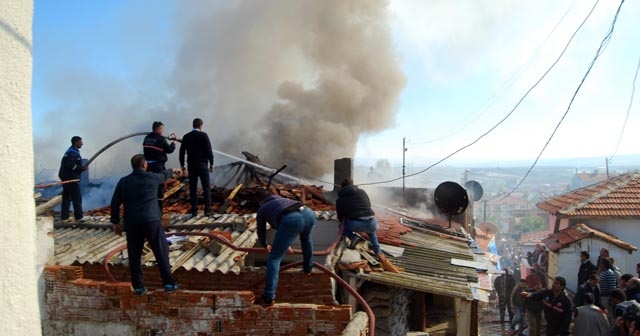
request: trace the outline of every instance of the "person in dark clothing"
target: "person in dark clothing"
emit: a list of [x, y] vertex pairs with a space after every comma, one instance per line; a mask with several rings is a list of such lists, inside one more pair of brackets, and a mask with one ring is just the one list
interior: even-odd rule
[[634, 277], [632, 274], [628, 273], [621, 275], [620, 279], [620, 283], [619, 288], [626, 290], [629, 280]]
[[377, 231], [377, 222], [375, 218], [375, 214], [372, 209], [370, 200], [366, 192], [354, 185], [352, 179], [346, 179], [341, 183], [341, 187], [336, 202], [336, 209], [338, 220], [345, 224], [343, 232], [343, 236], [348, 237], [351, 243], [349, 247], [354, 248], [356, 243], [361, 239], [353, 232], [366, 232], [369, 236], [372, 248], [376, 256], [381, 253], [376, 231]]
[[73, 182], [65, 182], [72, 180], [79, 180], [82, 173], [87, 168], [82, 166], [82, 160], [79, 149], [83, 146], [82, 138], [74, 135], [71, 139], [71, 145], [67, 150], [62, 158], [58, 176], [64, 182], [63, 187], [61, 209], [61, 220], [66, 222], [71, 221], [69, 218], [70, 204], [73, 203], [74, 214], [75, 220], [79, 220], [83, 218], [82, 201], [82, 196], [79, 181]]
[[[542, 319], [542, 315], [543, 307], [542, 302], [533, 300], [525, 300], [525, 308], [527, 317], [528, 335], [531, 336], [540, 336], [541, 331]], [[527, 290], [528, 293], [536, 293], [542, 291], [542, 287], [539, 281], [534, 287]]]
[[511, 323], [511, 329], [516, 330], [515, 326], [518, 325], [518, 328], [515, 335], [522, 335], [526, 324], [525, 321], [525, 303], [526, 301], [522, 295], [523, 292], [526, 292], [527, 288], [525, 279], [521, 279], [518, 286], [514, 287], [511, 293], [510, 298], [510, 304], [513, 311], [514, 317]]
[[566, 281], [563, 277], [556, 277], [553, 282], [552, 289], [542, 291], [538, 293], [523, 293], [523, 296], [529, 300], [540, 301], [542, 302], [545, 315], [545, 319], [547, 322], [547, 336], [570, 335], [570, 327], [572, 316], [572, 304], [565, 291]]
[[[146, 135], [143, 141], [143, 153], [148, 165], [147, 171], [157, 173], [162, 173], [165, 169], [165, 164], [168, 159], [167, 154], [172, 154], [175, 150], [175, 141], [173, 141], [169, 144], [167, 140], [163, 135], [164, 125], [162, 122], [156, 121], [152, 123], [152, 132]], [[160, 184], [157, 192], [160, 211], [162, 213], [164, 194], [164, 184]]]
[[132, 285], [136, 294], [143, 295], [147, 291], [144, 285], [141, 264], [141, 258], [145, 239], [147, 240], [155, 257], [160, 273], [165, 291], [170, 292], [177, 290], [178, 286], [171, 274], [169, 259], [168, 245], [161, 222], [161, 218], [156, 197], [158, 185], [162, 183], [168, 178], [172, 176], [172, 170], [166, 170], [160, 174], [147, 172], [147, 163], [142, 154], [132, 156], [131, 163], [133, 172], [119, 181], [114, 192], [111, 202], [111, 220], [116, 234], [121, 235], [122, 231], [120, 224], [120, 206], [123, 205], [124, 211], [124, 228], [126, 232], [127, 246]]
[[497, 293], [499, 301], [500, 319], [501, 323], [505, 321], [505, 309], [509, 315], [509, 322], [511, 323], [513, 319], [513, 315], [510, 300], [510, 295], [512, 291], [515, 286], [515, 280], [511, 274], [509, 274], [509, 270], [505, 269], [503, 274], [497, 277], [494, 281], [494, 287]]
[[598, 268], [590, 261], [590, 254], [586, 251], [580, 251], [580, 258], [581, 264], [579, 268], [578, 277], [578, 287], [588, 281], [590, 275], [595, 274]]
[[[261, 205], [258, 210], [256, 219], [258, 240], [262, 246], [266, 247], [269, 252], [266, 275], [264, 294], [255, 302], [265, 306], [272, 306], [278, 283], [280, 264], [286, 252], [293, 252], [290, 246], [299, 235], [303, 254], [303, 273], [311, 274], [313, 262], [313, 244], [311, 233], [316, 221], [314, 212], [300, 202], [271, 194], [266, 191], [261, 196]], [[266, 237], [266, 222], [270, 224], [271, 228], [277, 230], [272, 245], [268, 245]]]
[[[188, 171], [190, 190], [190, 194], [191, 212], [192, 216], [196, 216], [198, 211], [197, 188], [198, 179], [200, 179], [203, 191], [204, 203], [204, 212], [205, 216], [211, 215], [211, 208], [210, 175], [214, 170], [214, 159], [212, 147], [209, 137], [202, 129], [203, 121], [199, 118], [193, 119], [193, 130], [183, 136], [179, 152], [179, 159], [183, 174]], [[185, 152], [187, 156], [188, 169], [185, 169]]]
[[598, 284], [599, 278], [595, 273], [590, 275], [588, 281], [578, 287], [574, 300], [575, 307], [579, 307], [585, 305], [584, 299], [584, 295], [589, 293], [593, 295], [594, 299], [594, 304], [601, 308], [605, 308], [601, 302], [600, 292], [600, 288]]
[[634, 300], [640, 303], [640, 278], [634, 277], [628, 281], [625, 292], [628, 301], [629, 300]]

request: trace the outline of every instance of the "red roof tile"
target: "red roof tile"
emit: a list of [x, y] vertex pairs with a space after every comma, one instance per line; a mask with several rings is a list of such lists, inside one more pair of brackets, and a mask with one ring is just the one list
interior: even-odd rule
[[638, 248], [612, 235], [591, 228], [584, 224], [577, 224], [576, 226], [572, 226], [564, 229], [543, 239], [543, 242], [550, 250], [555, 252], [573, 243], [586, 238], [597, 238], [617, 246], [630, 252], [637, 250]]
[[564, 218], [571, 217], [615, 217], [619, 218], [640, 217], [640, 173], [628, 173], [614, 177], [602, 182], [572, 191], [554, 198], [548, 199], [537, 204], [538, 208], [559, 216]]

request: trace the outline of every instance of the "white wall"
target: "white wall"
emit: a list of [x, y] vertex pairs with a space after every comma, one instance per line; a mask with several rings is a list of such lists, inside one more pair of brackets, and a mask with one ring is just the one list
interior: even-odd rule
[[[640, 248], [640, 220], [628, 219], [620, 219], [616, 220], [592, 220], [584, 221], [585, 224], [595, 229], [615, 236], [639, 248]], [[627, 273], [636, 274], [636, 265], [640, 260], [640, 254], [637, 250], [630, 254], [625, 251], [614, 254], [611, 254], [615, 261], [616, 265], [620, 268], [622, 273]], [[600, 249], [594, 251], [594, 265]]]
[[34, 201], [33, 197], [34, 169], [30, 97], [32, 70], [32, 58], [31, 54], [33, 2], [28, 0], [2, 0], [0, 4], [0, 133], [3, 138], [0, 144], [0, 224], [2, 231], [0, 238], [0, 325], [3, 335], [40, 335], [41, 331], [36, 263], [36, 233]]

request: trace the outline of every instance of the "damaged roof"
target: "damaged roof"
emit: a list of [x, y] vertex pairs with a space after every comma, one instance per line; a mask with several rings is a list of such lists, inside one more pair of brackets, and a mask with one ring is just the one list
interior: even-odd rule
[[577, 224], [577, 225], [566, 228], [554, 234], [552, 234], [545, 238], [541, 241], [552, 251], [555, 252], [576, 242], [586, 238], [597, 238], [627, 251], [630, 253], [637, 250], [637, 247], [620, 239], [617, 237], [592, 228], [584, 224]]
[[396, 218], [392, 225], [390, 217], [385, 217], [381, 220], [385, 225], [379, 226], [378, 236], [385, 236], [389, 232], [404, 232], [397, 237], [402, 241], [401, 245], [404, 250], [401, 255], [387, 257], [402, 271], [398, 273], [371, 271], [367, 272], [357, 272], [356, 277], [366, 280], [392, 286], [452, 297], [464, 298], [469, 300], [478, 299], [469, 283], [478, 284], [478, 274], [476, 268], [458, 265], [466, 263], [476, 265], [477, 261], [467, 239], [443, 229], [437, 229], [438, 225], [433, 225], [433, 229], [413, 225], [409, 226], [402, 224], [403, 218]]
[[554, 215], [560, 216], [564, 218], [591, 218], [596, 217], [635, 218], [640, 217], [640, 173], [633, 172], [613, 177], [602, 182], [575, 190], [553, 198], [548, 199], [537, 204], [538, 208], [546, 211]]
[[[55, 255], [55, 263], [62, 265], [103, 263], [105, 257], [116, 248], [126, 243], [125, 237], [121, 237], [114, 234], [109, 223], [109, 216], [89, 216], [84, 222], [76, 227], [59, 225], [54, 229]], [[170, 247], [170, 263], [174, 270], [180, 268], [187, 270], [192, 270], [227, 273], [231, 272], [238, 274], [244, 266], [246, 252], [235, 251], [215, 242], [211, 243], [203, 237], [192, 236], [187, 239], [176, 243]], [[255, 228], [255, 214], [242, 216], [225, 214], [211, 217], [204, 217], [200, 216], [193, 218], [189, 215], [172, 215], [169, 231], [192, 232], [216, 232], [220, 235], [227, 237], [233, 244], [239, 247], [254, 247], [257, 240], [257, 234]], [[317, 220], [337, 221], [336, 212], [319, 211], [315, 212]], [[149, 249], [145, 249], [143, 257], [143, 264], [150, 266], [155, 264], [155, 258]], [[126, 250], [115, 255], [111, 260], [110, 264], [119, 264], [127, 262]]]

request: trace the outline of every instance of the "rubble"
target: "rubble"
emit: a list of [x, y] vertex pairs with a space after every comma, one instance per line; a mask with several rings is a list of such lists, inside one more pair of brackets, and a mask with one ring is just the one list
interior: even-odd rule
[[[242, 186], [239, 190], [235, 190], [236, 194], [229, 202], [224, 203], [234, 190], [221, 187], [213, 187], [211, 191], [212, 209], [213, 213], [221, 213], [243, 215], [252, 214], [256, 212], [259, 206], [258, 199], [260, 192], [265, 189], [260, 186], [253, 185], [251, 186]], [[323, 186], [317, 186], [286, 184], [272, 184], [270, 188], [271, 192], [286, 198], [297, 200], [315, 211], [335, 211], [335, 206], [325, 200]], [[189, 193], [189, 184], [176, 179], [170, 179], [165, 184], [165, 199], [163, 211], [164, 214], [186, 214], [190, 213]], [[108, 216], [110, 213], [110, 206], [100, 208], [88, 211], [87, 213], [92, 216]], [[200, 197], [203, 197], [200, 191]], [[200, 204], [204, 203], [199, 201]]]

